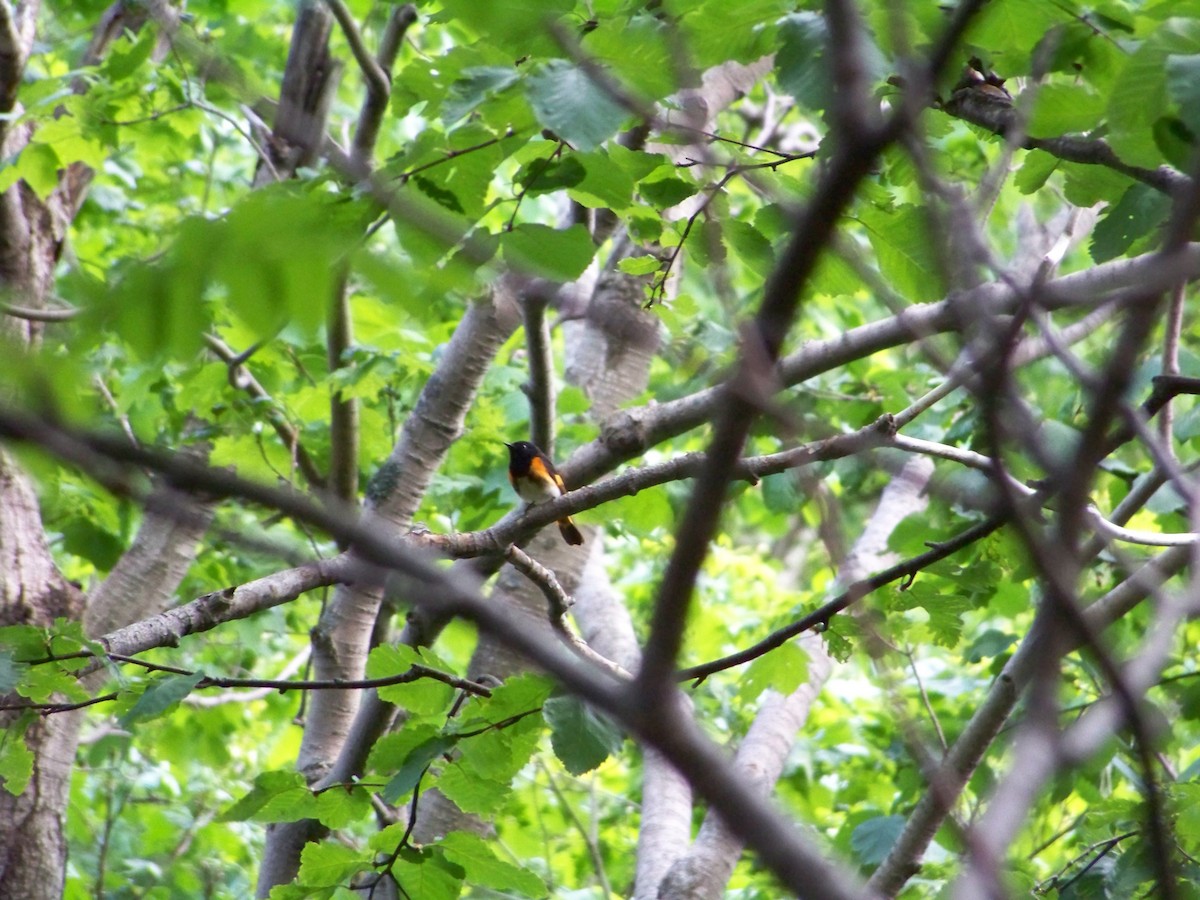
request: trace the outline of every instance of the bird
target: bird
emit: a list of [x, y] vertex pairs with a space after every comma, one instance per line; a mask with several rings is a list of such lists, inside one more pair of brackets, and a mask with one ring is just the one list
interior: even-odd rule
[[[528, 441], [504, 442], [509, 451], [509, 478], [518, 496], [530, 503], [553, 499], [566, 493], [564, 482], [551, 461], [536, 445]], [[570, 516], [557, 520], [558, 527], [567, 544], [575, 546], [583, 544], [584, 538]]]

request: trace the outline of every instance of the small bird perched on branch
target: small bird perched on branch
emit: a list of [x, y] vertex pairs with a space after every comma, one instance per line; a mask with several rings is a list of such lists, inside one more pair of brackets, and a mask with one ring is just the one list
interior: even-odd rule
[[[519, 441], [512, 443], [505, 442], [510, 454], [509, 479], [517, 493], [523, 500], [532, 503], [556, 498], [566, 492], [563, 480], [548, 457], [533, 442]], [[569, 516], [557, 521], [558, 527], [565, 541], [570, 545], [581, 545], [584, 541], [582, 534]]]

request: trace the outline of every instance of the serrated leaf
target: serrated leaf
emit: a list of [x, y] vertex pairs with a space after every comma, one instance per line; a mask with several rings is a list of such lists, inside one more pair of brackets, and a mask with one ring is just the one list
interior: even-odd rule
[[1170, 198], [1145, 185], [1137, 184], [1129, 188], [1118, 204], [1108, 209], [1094, 229], [1090, 250], [1092, 258], [1097, 262], [1104, 262], [1122, 255], [1140, 238], [1144, 237], [1163, 222], [1170, 210]]
[[547, 701], [544, 707], [544, 715], [551, 729], [551, 743], [556, 755], [570, 774], [578, 776], [596, 768], [612, 754], [620, 750], [624, 739], [622, 732], [609, 720], [603, 717], [574, 697], [555, 697]]
[[468, 114], [488, 98], [510, 86], [519, 80], [520, 72], [513, 66], [488, 66], [463, 69], [462, 76], [451, 85], [449, 95], [443, 103], [443, 121], [448, 127]]
[[907, 205], [898, 208], [890, 214], [871, 207], [865, 208], [859, 218], [866, 229], [868, 238], [877, 255], [882, 274], [901, 295], [915, 302], [928, 302], [943, 296], [945, 292], [937, 257], [940, 250], [930, 238], [928, 224], [922, 210], [915, 206]]
[[450, 15], [468, 25], [471, 30], [514, 54], [514, 59], [536, 50], [550, 51], [555, 45], [547, 26], [573, 10], [575, 0], [507, 0], [503, 3], [480, 3], [476, 0], [443, 0], [441, 5]]
[[668, 209], [677, 205], [697, 192], [698, 186], [693, 182], [678, 177], [669, 170], [663, 170], [663, 174], [655, 173], [655, 177], [642, 181], [638, 185], [638, 190], [642, 197], [655, 206], [661, 209]]
[[34, 719], [31, 711], [9, 723], [0, 736], [0, 777], [7, 792], [15, 797], [24, 793], [32, 776], [34, 755], [25, 742], [24, 735], [27, 727]]
[[399, 855], [392, 871], [398, 883], [402, 885], [406, 894], [414, 900], [457, 900], [462, 894], [463, 868], [457, 864], [446, 859], [438, 848], [418, 851], [406, 847]]
[[625, 257], [618, 262], [618, 268], [622, 273], [635, 276], [647, 275], [656, 271], [662, 266], [662, 262], [653, 256], [647, 255], [635, 257]]
[[582, 205], [593, 208], [620, 210], [629, 206], [633, 198], [634, 183], [623, 167], [614, 162], [604, 150], [591, 153], [578, 153], [573, 156], [583, 167], [585, 176], [568, 190], [568, 195]]
[[15, 661], [13, 654], [7, 650], [2, 650], [0, 654], [0, 695], [8, 694], [16, 687], [27, 667]]
[[480, 815], [486, 815], [496, 812], [511, 794], [511, 782], [484, 778], [477, 774], [464, 771], [460, 766], [450, 766], [441, 776], [438, 781], [438, 789], [464, 812]]
[[779, 30], [781, 45], [775, 57], [775, 70], [780, 87], [807, 109], [822, 110], [827, 107], [831, 93], [831, 81], [825, 49], [828, 44], [828, 31], [824, 18], [813, 12], [799, 12], [784, 18]]
[[[444, 711], [452, 701], [454, 689], [445, 683], [427, 678], [421, 678], [411, 682], [381, 687], [377, 689], [381, 698], [419, 716], [435, 715]], [[414, 665], [422, 664], [432, 668], [445, 669], [445, 664], [428, 651], [399, 644], [384, 644], [373, 649], [368, 658], [366, 673], [369, 678], [387, 678], [406, 674]]]
[[544, 896], [547, 889], [542, 879], [527, 869], [518, 867], [498, 858], [485, 841], [476, 834], [456, 830], [446, 835], [438, 845], [448, 860], [462, 867], [467, 882], [499, 891], [516, 890], [531, 896]]
[[315, 818], [330, 829], [342, 829], [357, 821], [364, 821], [370, 816], [371, 810], [370, 796], [362, 787], [336, 785], [320, 792], [316, 797], [316, 807]]
[[464, 736], [460, 744], [461, 753], [456, 762], [457, 766], [474, 774], [504, 782], [511, 781], [529, 760], [536, 749], [543, 727], [543, 718], [540, 711], [529, 713], [518, 713], [518, 718], [508, 717], [502, 725], [471, 736]]
[[1123, 162], [1134, 165], [1155, 166], [1161, 163], [1161, 155], [1153, 136], [1153, 124], [1169, 110], [1167, 56], [1172, 55], [1188, 56], [1200, 53], [1200, 22], [1194, 19], [1181, 17], [1167, 19], [1133, 53], [1118, 74], [1109, 98], [1107, 114], [1111, 131], [1108, 140]]
[[[255, 779], [252, 789], [219, 816], [218, 821], [245, 821], [257, 818], [263, 809], [276, 798], [299, 792], [310, 793], [302, 775], [294, 770], [281, 770], [260, 773]], [[257, 821], [288, 821], [289, 819], [258, 818]]]
[[346, 883], [357, 872], [364, 868], [368, 863], [355, 850], [338, 843], [328, 841], [317, 843], [306, 843], [301, 853], [301, 865], [296, 879], [298, 883], [308, 887], [332, 887]]
[[906, 822], [905, 817], [897, 815], [876, 817], [863, 822], [856, 827], [851, 836], [851, 846], [854, 851], [856, 859], [863, 865], [876, 865], [882, 862], [900, 834]]
[[1039, 89], [1027, 128], [1031, 136], [1039, 138], [1054, 137], [1074, 132], [1090, 131], [1100, 123], [1104, 113], [1104, 100], [1089, 87], [1083, 83], [1070, 85], [1062, 84], [1047, 84]]
[[550, 60], [526, 80], [527, 96], [540, 124], [579, 150], [591, 151], [615, 134], [628, 115], [624, 108], [582, 70], [565, 60]]
[[79, 683], [76, 677], [58, 665], [47, 664], [34, 666], [27, 669], [17, 688], [19, 694], [36, 703], [48, 702], [56, 693], [71, 701], [82, 701], [89, 696]]
[[172, 709], [195, 689], [196, 685], [205, 677], [202, 673], [197, 672], [187, 675], [167, 675], [154, 679], [120, 720], [122, 727], [127, 728], [137, 722], [159, 717]]
[[1005, 0], [1005, 3], [987, 3], [972, 20], [966, 40], [972, 44], [992, 48], [997, 58], [1007, 63], [1006, 73], [1012, 71], [1016, 66], [1027, 63], [1031, 51], [1055, 25], [1066, 20], [1064, 13], [1054, 5], [1037, 0]]
[[795, 642], [787, 642], [754, 660], [745, 671], [738, 684], [738, 696], [746, 703], [752, 702], [766, 690], [772, 690], [785, 695], [790, 694], [807, 679], [809, 661], [807, 653]]
[[456, 740], [449, 736], [439, 735], [423, 742], [412, 749], [407, 755], [401, 767], [385, 786], [381, 794], [386, 801], [394, 804], [413, 790], [430, 764], [436, 759], [442, 756], [454, 747]]
[[1040, 190], [1050, 176], [1057, 169], [1059, 162], [1057, 158], [1047, 152], [1039, 150], [1031, 150], [1026, 155], [1024, 161], [1014, 177], [1014, 184], [1020, 193], [1028, 195]]
[[596, 248], [583, 225], [574, 225], [566, 229], [557, 229], [534, 223], [525, 223], [501, 235], [501, 247], [505, 260], [516, 269], [555, 281], [566, 282], [578, 278], [590, 263]]
[[524, 674], [511, 677], [492, 691], [491, 696], [486, 698], [473, 697], [459, 715], [459, 731], [476, 731], [481, 724], [498, 724], [517, 716], [521, 716], [539, 710], [554, 688], [554, 682], [545, 676], [533, 674]]
[[1200, 54], [1172, 54], [1167, 56], [1166, 65], [1168, 94], [1178, 107], [1180, 116], [1194, 136], [1200, 136]]

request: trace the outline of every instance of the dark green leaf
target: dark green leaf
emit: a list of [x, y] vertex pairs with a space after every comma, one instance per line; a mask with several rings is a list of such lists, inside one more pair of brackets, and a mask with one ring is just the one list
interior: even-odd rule
[[851, 837], [851, 845], [858, 860], [861, 864], [870, 866], [879, 864], [886, 857], [887, 853], [895, 842], [906, 823], [905, 817], [896, 815], [875, 817], [859, 824], [854, 830]]
[[138, 698], [131, 709], [120, 718], [121, 725], [126, 728], [138, 722], [159, 717], [171, 710], [195, 689], [196, 685], [205, 677], [202, 673], [198, 672], [187, 675], [177, 675], [173, 674], [155, 678]]
[[505, 260], [516, 269], [555, 281], [569, 281], [578, 277], [591, 261], [596, 249], [585, 227], [581, 225], [574, 225], [566, 229], [555, 229], [544, 225], [529, 223], [518, 226], [501, 236], [501, 246]]
[[1032, 194], [1041, 189], [1049, 177], [1058, 167], [1059, 163], [1057, 158], [1047, 152], [1039, 150], [1032, 150], [1027, 153], [1023, 163], [1015, 175], [1014, 182], [1020, 193], [1027, 195]]
[[556, 697], [547, 701], [544, 708], [546, 720], [551, 728], [551, 739], [554, 752], [570, 773], [579, 776], [595, 768], [620, 749], [623, 742], [623, 734], [609, 720], [601, 716], [574, 697]]
[[516, 82], [520, 76], [519, 71], [511, 65], [502, 67], [476, 67], [465, 69], [462, 73], [462, 77], [452, 84], [449, 95], [443, 104], [443, 120], [448, 127], [472, 111], [485, 100]]
[[1017, 641], [1014, 635], [1001, 632], [995, 629], [988, 629], [978, 636], [966, 649], [963, 654], [965, 660], [972, 663], [977, 663], [985, 659], [996, 657], [1003, 653]]
[[615, 133], [628, 115], [624, 108], [579, 68], [563, 60], [551, 60], [527, 79], [526, 88], [530, 103], [540, 124], [579, 150], [592, 150]]
[[382, 790], [381, 794], [385, 800], [394, 804], [413, 790], [430, 764], [453, 748], [456, 742], [453, 737], [438, 735], [412, 749], [401, 767]]
[[1122, 255], [1139, 239], [1147, 235], [1164, 221], [1170, 210], [1170, 199], [1159, 192], [1145, 185], [1137, 184], [1129, 188], [1118, 204], [1107, 211], [1094, 230], [1090, 249], [1092, 257], [1096, 262], [1104, 262]]
[[1200, 135], [1200, 54], [1170, 54], [1166, 59], [1167, 81], [1167, 89], [1170, 96], [1179, 109], [1181, 118], [1194, 135]]
[[780, 28], [780, 46], [775, 58], [775, 70], [780, 86], [803, 106], [812, 110], [823, 110], [827, 107], [831, 92], [831, 82], [825, 51], [828, 41], [828, 33], [824, 18], [813, 12], [800, 12], [786, 17]]
[[462, 867], [467, 882], [499, 891], [515, 890], [531, 896], [545, 896], [546, 886], [540, 878], [528, 869], [518, 867], [497, 857], [485, 841], [477, 835], [462, 831], [455, 831], [445, 836], [438, 845], [448, 860]]
[[881, 272], [895, 290], [906, 298], [915, 302], [928, 302], [944, 296], [945, 290], [938, 261], [938, 249], [929, 232], [929, 225], [924, 211], [917, 206], [905, 205], [890, 213], [871, 207], [864, 208], [859, 218], [866, 229], [868, 238], [877, 253]]
[[666, 209], [674, 206], [696, 193], [698, 188], [696, 184], [678, 177], [668, 169], [664, 169], [662, 175], [639, 183], [638, 188], [639, 193], [648, 201], [661, 209]]

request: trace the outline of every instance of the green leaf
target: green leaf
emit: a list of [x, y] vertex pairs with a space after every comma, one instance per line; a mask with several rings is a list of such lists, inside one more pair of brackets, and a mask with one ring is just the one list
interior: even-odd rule
[[1026, 195], [1033, 194], [1042, 188], [1048, 179], [1058, 167], [1059, 163], [1058, 159], [1045, 151], [1033, 150], [1027, 153], [1023, 162], [1015, 175], [1014, 183], [1020, 193]]
[[976, 637], [963, 653], [963, 658], [968, 662], [977, 663], [983, 660], [999, 656], [1015, 643], [1017, 639], [1014, 635], [1002, 632], [995, 629], [988, 629]]
[[985, 4], [968, 29], [966, 41], [971, 44], [990, 48], [993, 63], [1004, 70], [1004, 74], [1020, 74], [1027, 70], [1031, 52], [1055, 25], [1069, 20], [1069, 16], [1052, 3], [1045, 3], [1040, 0], [1005, 0], [1005, 2]]
[[860, 214], [860, 221], [866, 229], [868, 238], [878, 257], [881, 272], [895, 290], [904, 297], [915, 302], [928, 302], [944, 296], [945, 290], [937, 258], [938, 249], [931, 237], [924, 212], [916, 206], [904, 205], [889, 214], [872, 206], [864, 208]]
[[[440, 715], [449, 707], [454, 695], [454, 689], [443, 682], [429, 678], [420, 678], [410, 682], [377, 688], [380, 697], [418, 716]], [[447, 665], [430, 651], [397, 644], [386, 644], [375, 647], [369, 655], [366, 670], [368, 678], [387, 678], [407, 674], [415, 664], [421, 664], [434, 669], [447, 670]]]
[[59, 185], [59, 170], [65, 166], [53, 148], [43, 143], [34, 142], [26, 146], [19, 155], [13, 171], [14, 181], [19, 178], [24, 180], [39, 198], [44, 199]]
[[476, 773], [466, 771], [460, 766], [452, 765], [443, 772], [438, 781], [438, 789], [464, 812], [481, 815], [493, 814], [502, 807], [511, 794], [511, 785], [508, 781], [486, 778]]
[[364, 821], [370, 817], [371, 811], [370, 795], [363, 787], [336, 785], [316, 794], [316, 804], [315, 818], [324, 825], [334, 830], [345, 828], [355, 822]]
[[599, 151], [592, 153], [577, 153], [572, 156], [584, 169], [584, 177], [568, 189], [568, 195], [582, 205], [592, 208], [601, 208], [620, 210], [630, 206], [633, 196], [634, 182], [625, 169], [612, 160], [607, 153]]
[[[13, 691], [28, 667], [16, 661], [13, 652], [6, 649], [0, 651], [0, 695], [4, 695]], [[0, 646], [4, 642], [0, 641]]]
[[457, 900], [462, 894], [463, 868], [448, 860], [439, 848], [418, 851], [411, 848], [404, 848], [399, 855], [393, 869], [397, 882], [402, 885], [406, 894], [414, 900]]
[[451, 750], [456, 745], [456, 739], [451, 736], [437, 735], [414, 747], [408, 754], [399, 770], [388, 782], [381, 793], [386, 801], [394, 804], [413, 790], [431, 763]]
[[555, 697], [547, 701], [544, 708], [545, 719], [551, 728], [551, 742], [556, 755], [570, 774], [578, 776], [596, 768], [612, 754], [620, 750], [624, 738], [622, 732], [609, 720], [603, 717], [574, 697]]
[[1183, 55], [1179, 54], [1172, 54], [1167, 56], [1166, 65], [1168, 94], [1178, 108], [1182, 119], [1194, 136], [1200, 136], [1200, 54]]
[[900, 834], [906, 822], [905, 816], [894, 815], [876, 817], [864, 821], [855, 828], [851, 837], [851, 846], [859, 863], [863, 865], [873, 866], [882, 862]]
[[577, 224], [565, 229], [556, 229], [541, 224], [525, 223], [501, 235], [501, 246], [505, 260], [516, 269], [554, 281], [567, 282], [579, 277], [591, 261], [596, 249], [585, 227]]
[[301, 864], [296, 879], [298, 883], [308, 887], [332, 887], [348, 883], [352, 876], [368, 865], [358, 852], [337, 842], [325, 841], [325, 842], [305, 844], [301, 854]]
[[446, 859], [462, 867], [466, 882], [498, 891], [515, 890], [530, 896], [545, 896], [547, 888], [542, 879], [527, 869], [518, 867], [498, 858], [485, 841], [477, 835], [463, 831], [455, 831], [446, 835], [438, 844]]
[[828, 31], [824, 17], [812, 12], [798, 12], [784, 19], [779, 30], [781, 45], [775, 57], [775, 71], [780, 87], [806, 108], [812, 110], [823, 110], [827, 107], [831, 93], [831, 79], [825, 53], [828, 42]]
[[171, 710], [195, 689], [196, 685], [204, 678], [203, 673], [198, 672], [187, 675], [167, 675], [153, 679], [131, 708], [120, 720], [122, 727], [127, 728], [138, 722], [159, 717]]
[[1137, 184], [1129, 188], [1118, 204], [1106, 211], [1094, 230], [1090, 247], [1091, 256], [1097, 262], [1104, 262], [1122, 255], [1139, 239], [1147, 235], [1164, 221], [1170, 210], [1170, 198], [1145, 185]]
[[1037, 138], [1050, 138], [1074, 132], [1090, 131], [1100, 123], [1105, 110], [1104, 100], [1085, 84], [1055, 84], [1046, 84], [1038, 90], [1035, 104], [1027, 126], [1030, 136]]
[[480, 3], [476, 0], [443, 0], [441, 5], [446, 12], [437, 18], [451, 17], [458, 20], [515, 59], [533, 52], [550, 52], [556, 48], [548, 26], [569, 13], [575, 5], [574, 0], [507, 0], [503, 3]]
[[23, 661], [40, 658], [46, 655], [48, 637], [45, 630], [31, 625], [13, 625], [0, 627], [0, 646], [13, 655], [14, 660]]
[[459, 716], [459, 730], [465, 732], [477, 730], [483, 724], [499, 724], [513, 718], [539, 710], [554, 689], [555, 682], [546, 676], [527, 673], [511, 677], [493, 690], [490, 698], [474, 697], [465, 706]]
[[296, 815], [292, 814], [291, 805], [311, 799], [311, 793], [302, 775], [294, 770], [265, 771], [256, 776], [252, 789], [220, 815], [219, 821], [245, 821], [254, 820], [264, 822], [294, 821], [303, 817], [303, 810], [296, 810]]
[[796, 642], [787, 642], [754, 660], [745, 671], [738, 685], [738, 695], [746, 703], [752, 702], [766, 690], [772, 690], [785, 695], [792, 693], [808, 677], [808, 654]]
[[25, 742], [24, 735], [28, 726], [34, 719], [33, 712], [26, 712], [14, 721], [10, 722], [0, 735], [0, 780], [3, 780], [5, 790], [15, 797], [23, 794], [31, 779], [34, 761], [34, 755]]
[[628, 115], [625, 109], [581, 69], [563, 60], [550, 60], [526, 80], [526, 89], [529, 101], [540, 124], [579, 150], [590, 151], [615, 134]]
[[663, 265], [657, 257], [649, 255], [634, 257], [624, 257], [618, 263], [618, 270], [626, 274], [636, 276], [645, 275], [655, 272]]
[[514, 181], [530, 196], [554, 192], [577, 185], [584, 179], [586, 173], [582, 164], [576, 156], [569, 156], [563, 159], [548, 159], [543, 156], [532, 160], [521, 168], [514, 177]]
[[674, 35], [668, 23], [650, 15], [636, 15], [631, 18], [623, 16], [600, 16], [596, 27], [585, 35], [582, 44], [587, 54], [611, 70], [620, 83], [628, 85], [646, 99], [655, 100], [663, 99], [677, 90], [676, 76], [678, 71], [671, 48]]
[[1185, 18], [1166, 19], [1134, 52], [1118, 75], [1109, 99], [1107, 112], [1111, 131], [1109, 142], [1124, 163], [1154, 167], [1162, 162], [1161, 155], [1153, 135], [1153, 124], [1168, 111], [1168, 55], [1190, 56], [1200, 53], [1200, 20]]
[[119, 537], [101, 528], [93, 520], [78, 518], [66, 523], [62, 529], [63, 547], [66, 551], [89, 561], [101, 572], [110, 571], [124, 552], [125, 544]]
[[662, 166], [653, 176], [638, 183], [638, 191], [646, 200], [661, 209], [667, 209], [677, 205], [697, 192], [698, 187], [694, 182], [680, 178], [669, 168]]
[[160, 37], [156, 28], [146, 28], [133, 40], [121, 40], [114, 43], [105, 56], [102, 68], [106, 75], [114, 81], [120, 81], [130, 76], [142, 66], [149, 58]]
[[488, 67], [474, 67], [463, 70], [462, 76], [451, 85], [450, 93], [443, 105], [443, 120], [447, 126], [452, 125], [467, 115], [487, 99], [518, 81], [520, 76], [519, 70], [512, 66], [492, 66]]
[[30, 667], [17, 687], [18, 693], [36, 703], [48, 702], [56, 694], [60, 694], [70, 701], [82, 701], [89, 696], [79, 683], [77, 678], [62, 666], [54, 664], [44, 664]]

